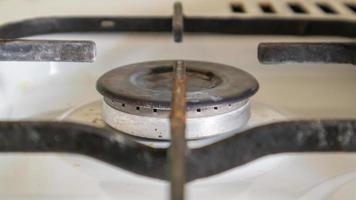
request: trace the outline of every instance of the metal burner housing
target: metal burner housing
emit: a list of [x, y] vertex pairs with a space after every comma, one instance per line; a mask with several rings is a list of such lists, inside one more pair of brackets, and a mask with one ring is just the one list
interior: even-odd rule
[[[115, 129], [137, 136], [155, 139], [169, 139], [169, 122], [168, 118], [170, 110], [171, 102], [172, 73], [175, 60], [169, 60], [165, 61], [156, 61], [133, 64], [117, 68], [106, 73], [97, 81], [97, 90], [104, 96], [103, 111], [103, 115], [104, 121]], [[249, 97], [256, 93], [258, 89], [258, 83], [254, 77], [246, 72], [230, 66], [214, 63], [198, 61], [183, 61], [187, 67], [187, 112], [188, 116], [187, 121], [187, 139], [196, 139], [224, 133], [238, 129], [245, 125], [249, 118]]]

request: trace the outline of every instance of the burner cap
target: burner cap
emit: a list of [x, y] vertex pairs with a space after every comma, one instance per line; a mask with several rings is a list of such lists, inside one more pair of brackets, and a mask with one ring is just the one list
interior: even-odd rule
[[[173, 67], [176, 62], [175, 60], [170, 60], [166, 61], [160, 61], [146, 62], [119, 67], [104, 74], [97, 82], [97, 89], [104, 97], [104, 119], [110, 126], [133, 135], [152, 138], [165, 139], [169, 139], [169, 127], [168, 114], [169, 116], [172, 95], [173, 71]], [[187, 68], [187, 138], [198, 138], [213, 135], [230, 131], [240, 127], [247, 122], [249, 114], [249, 109], [248, 98], [258, 91], [258, 84], [255, 78], [246, 72], [236, 68], [225, 65], [215, 63], [196, 61], [184, 61]], [[189, 125], [194, 121], [195, 128]], [[132, 121], [127, 123], [126, 118]], [[157, 124], [160, 119], [163, 122]], [[231, 123], [226, 126], [226, 123]], [[150, 133], [152, 130], [154, 134]]]

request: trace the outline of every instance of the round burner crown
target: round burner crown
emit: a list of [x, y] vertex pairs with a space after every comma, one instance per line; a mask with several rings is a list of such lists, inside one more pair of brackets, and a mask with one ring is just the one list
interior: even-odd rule
[[[139, 110], [143, 113], [150, 110], [153, 112], [165, 111], [170, 110], [172, 92], [173, 72], [173, 67], [176, 61], [174, 60], [168, 60], [166, 61], [154, 61], [128, 65], [114, 69], [106, 73], [98, 80], [97, 87], [99, 92], [105, 97], [105, 101], [110, 105], [121, 110], [129, 112], [132, 110]], [[258, 84], [256, 79], [245, 71], [225, 65], [214, 63], [198, 61], [184, 61], [187, 68], [187, 110], [206, 110], [205, 108], [219, 109], [219, 107], [230, 106], [251, 96], [258, 90]]]

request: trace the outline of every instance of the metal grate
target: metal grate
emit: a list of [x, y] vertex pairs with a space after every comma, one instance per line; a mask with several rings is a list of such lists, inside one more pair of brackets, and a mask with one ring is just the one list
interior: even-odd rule
[[237, 13], [245, 13], [245, 11], [244, 6], [240, 3], [231, 3], [230, 7], [231, 7], [232, 12]]
[[344, 5], [351, 11], [356, 14], [356, 3], [345, 3]]
[[336, 14], [338, 13], [332, 6], [328, 4], [323, 2], [324, 3], [316, 3], [316, 4], [320, 9], [320, 10], [326, 14]]
[[292, 12], [296, 14], [307, 14], [308, 12], [305, 7], [302, 4], [295, 2], [291, 3], [288, 4], [288, 5]]
[[259, 2], [259, 6], [261, 10], [261, 11], [267, 14], [272, 14], [276, 13], [276, 11], [272, 4], [268, 2], [261, 2], [260, 4]]
[[298, 0], [288, 1], [290, 0], [276, 1], [271, 0], [269, 1], [260, 1], [252, 2], [248, 0], [242, 0], [238, 1], [234, 1], [230, 3], [231, 13], [244, 14], [247, 16], [261, 15], [265, 15], [278, 14], [277, 17], [288, 17], [292, 16], [297, 17], [302, 17], [306, 16], [311, 17], [348, 17], [346, 18], [354, 17], [354, 14], [356, 14], [356, 2], [334, 1], [306, 1]]

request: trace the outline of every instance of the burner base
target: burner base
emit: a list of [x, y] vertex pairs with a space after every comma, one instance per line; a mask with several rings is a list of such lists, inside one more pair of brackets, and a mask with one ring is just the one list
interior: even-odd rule
[[[291, 113], [282, 112], [278, 110], [273, 109], [267, 105], [255, 102], [250, 100], [251, 108], [251, 116], [246, 126], [242, 127], [237, 130], [233, 130], [229, 133], [217, 135], [216, 136], [193, 140], [188, 141], [188, 146], [191, 148], [195, 148], [206, 145], [218, 140], [231, 134], [237, 133], [246, 129], [261, 125], [279, 121], [290, 120], [295, 116]], [[69, 110], [58, 117], [57, 116], [57, 120], [62, 121], [67, 121], [81, 123], [90, 125], [98, 127], [111, 128], [110, 126], [105, 123], [102, 117], [103, 108], [102, 101], [99, 100], [94, 102], [77, 107]], [[151, 139], [139, 137], [133, 137], [137, 141], [156, 148], [169, 148], [169, 140], [162, 140]], [[118, 134], [123, 134], [122, 132], [118, 132]], [[46, 116], [42, 116], [43, 119]]]
[[[166, 140], [170, 139], [170, 129], [168, 116], [164, 118], [162, 117], [145, 116], [135, 115], [120, 111], [114, 108], [113, 108], [104, 101], [102, 106], [104, 121], [113, 128], [132, 135], [145, 138]], [[206, 117], [195, 117], [187, 118], [186, 139], [197, 139], [225, 133], [235, 130], [237, 130], [245, 126], [250, 116], [250, 105], [247, 100], [240, 108], [227, 113]]]

